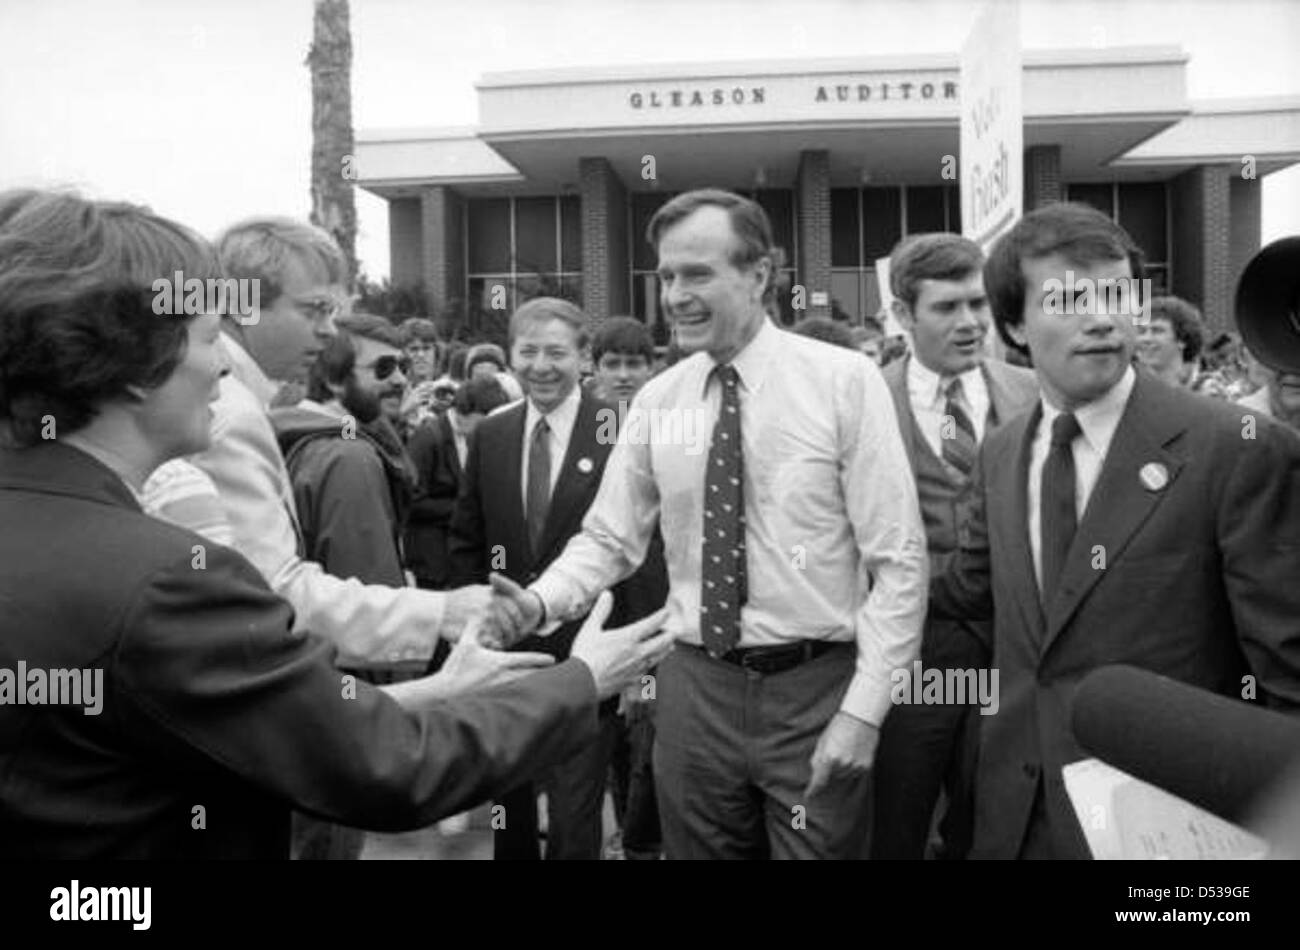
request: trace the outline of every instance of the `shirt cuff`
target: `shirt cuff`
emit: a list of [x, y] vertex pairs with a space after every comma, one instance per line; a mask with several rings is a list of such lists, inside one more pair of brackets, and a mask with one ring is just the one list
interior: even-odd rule
[[859, 672], [855, 672], [841, 703], [840, 710], [868, 723], [879, 729], [892, 705], [888, 683], [882, 684]]
[[565, 598], [557, 582], [546, 574], [527, 588], [541, 599], [545, 612], [546, 623], [534, 633], [540, 637], [549, 637], [565, 623]]

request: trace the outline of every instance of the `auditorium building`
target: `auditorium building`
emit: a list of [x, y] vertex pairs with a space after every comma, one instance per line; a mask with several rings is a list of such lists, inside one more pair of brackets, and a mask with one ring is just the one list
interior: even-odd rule
[[[682, 190], [711, 185], [750, 194], [768, 211], [783, 255], [782, 320], [813, 314], [857, 322], [881, 304], [874, 263], [908, 233], [962, 229], [955, 166], [959, 147], [959, 66], [956, 54], [547, 70], [487, 74], [477, 83], [480, 123], [474, 128], [369, 131], [357, 134], [357, 184], [388, 201], [392, 285], [422, 288], [434, 312], [508, 310], [537, 292], [558, 293], [581, 303], [592, 317], [632, 313], [652, 326], [660, 343], [668, 336], [658, 306], [654, 254], [644, 239], [645, 225], [661, 203]], [[1229, 326], [1235, 277], [1260, 244], [1261, 177], [1300, 161], [1300, 96], [1189, 101], [1186, 91], [1187, 54], [1174, 46], [1024, 52], [1024, 205], [1027, 210], [1061, 199], [1087, 202], [1118, 220], [1144, 248], [1154, 285], [1200, 304], [1212, 326]], [[805, 287], [806, 313], [793, 313], [791, 287]]]

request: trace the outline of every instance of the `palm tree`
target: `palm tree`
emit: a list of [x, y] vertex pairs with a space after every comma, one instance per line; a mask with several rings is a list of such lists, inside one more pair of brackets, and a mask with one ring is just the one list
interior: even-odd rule
[[348, 284], [351, 290], [358, 272], [355, 252], [356, 216], [352, 179], [355, 175], [352, 165], [354, 145], [351, 108], [350, 73], [352, 55], [348, 0], [315, 0], [313, 38], [306, 62], [311, 72], [312, 94], [312, 121], [311, 222], [330, 232], [343, 251], [348, 265]]

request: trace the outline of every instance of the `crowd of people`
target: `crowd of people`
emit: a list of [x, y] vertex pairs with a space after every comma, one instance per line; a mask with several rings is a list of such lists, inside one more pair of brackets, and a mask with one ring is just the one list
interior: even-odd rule
[[[343, 254], [325, 231], [287, 218], [245, 220], [209, 241], [143, 208], [27, 189], [0, 196], [0, 669], [103, 671], [105, 713], [0, 696], [0, 853], [10, 857], [360, 857], [365, 831], [420, 828], [488, 801], [497, 859], [601, 858], [603, 802], [611, 792], [626, 858], [1086, 858], [1060, 768], [1084, 755], [1069, 729], [1070, 695], [1086, 672], [1129, 662], [1217, 692], [1293, 710], [1300, 694], [1300, 372], [1262, 364], [1226, 335], [1209, 342], [1197, 308], [1173, 296], [1147, 300], [1139, 316], [1103, 306], [1055, 309], [1044, 289], [1067, 275], [1113, 283], [1142, 277], [1142, 252], [1119, 225], [1088, 207], [1060, 202], [1024, 215], [988, 254], [957, 234], [909, 235], [892, 251], [890, 315], [906, 335], [886, 338], [883, 320], [805, 319], [788, 331], [773, 319], [773, 231], [758, 204], [725, 190], [687, 191], [662, 206], [647, 227], [674, 347], [660, 354], [643, 322], [544, 296], [521, 303], [510, 317], [508, 345], [448, 343], [429, 319], [391, 320], [351, 306]], [[149, 305], [155, 280], [179, 272], [205, 281], [258, 280], [262, 307], [252, 320], [210, 305], [163, 317]], [[972, 697], [900, 698], [897, 683], [921, 670], [996, 671], [992, 714]]]

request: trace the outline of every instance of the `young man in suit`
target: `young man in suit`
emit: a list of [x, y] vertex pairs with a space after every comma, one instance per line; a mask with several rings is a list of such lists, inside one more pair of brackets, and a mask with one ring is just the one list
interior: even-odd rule
[[[612, 443], [616, 411], [606, 403], [583, 393], [578, 385], [581, 360], [589, 342], [586, 319], [579, 307], [558, 298], [536, 298], [517, 308], [510, 321], [512, 367], [528, 393], [525, 400], [482, 420], [470, 446], [460, 494], [452, 521], [450, 549], [454, 584], [482, 583], [493, 570], [520, 584], [531, 583], [577, 531], [597, 490]], [[602, 707], [601, 736], [568, 761], [546, 773], [537, 783], [548, 795], [547, 859], [599, 859], [601, 844], [601, 806], [613, 733], [612, 710]], [[505, 807], [505, 827], [495, 829], [495, 856], [499, 859], [537, 859], [538, 851], [536, 791], [527, 783], [497, 801]], [[571, 622], [551, 637], [523, 641], [519, 648], [567, 656], [578, 626]]]
[[[1040, 402], [987, 437], [980, 456], [971, 525], [955, 564], [932, 583], [930, 614], [958, 618], [994, 615], [993, 664], [1000, 672], [999, 712], [982, 723], [976, 790], [975, 858], [1084, 858], [1090, 853], [1064, 788], [1062, 766], [1085, 757], [1070, 728], [1072, 695], [1085, 674], [1108, 663], [1135, 665], [1218, 693], [1290, 708], [1300, 705], [1300, 476], [1300, 438], [1268, 419], [1245, 427], [1240, 409], [1169, 386], [1132, 367], [1136, 293], [1127, 282], [1142, 277], [1141, 253], [1121, 227], [1085, 205], [1055, 204], [1026, 215], [995, 245], [984, 271], [995, 320], [1007, 344], [1029, 350], [1042, 393]], [[1129, 299], [1108, 292], [1115, 281], [1125, 282]]]
[[[979, 444], [994, 427], [1031, 406], [1039, 393], [1033, 372], [985, 357], [990, 314], [982, 276], [983, 254], [974, 242], [955, 234], [937, 233], [912, 236], [899, 244], [891, 254], [890, 275], [894, 315], [911, 336], [912, 354], [884, 369], [916, 483], [926, 533], [932, 575], [942, 573], [967, 525], [971, 477]], [[897, 704], [884, 722], [875, 772], [875, 800], [872, 857], [920, 860], [924, 855], [932, 818], [942, 786], [948, 802], [941, 830], [943, 858], [960, 859], [969, 851], [973, 821], [974, 765], [979, 717], [969, 704]], [[989, 666], [988, 629], [982, 622], [929, 619], [924, 629], [920, 658], [923, 669], [977, 670]]]

